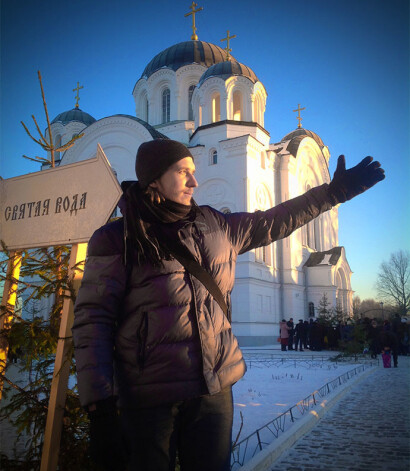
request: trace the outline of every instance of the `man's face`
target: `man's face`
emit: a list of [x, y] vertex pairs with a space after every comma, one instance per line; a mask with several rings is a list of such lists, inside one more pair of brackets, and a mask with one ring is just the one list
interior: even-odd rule
[[158, 190], [162, 196], [174, 202], [190, 206], [192, 197], [194, 192], [194, 188], [198, 186], [195, 176], [195, 165], [191, 157], [186, 157], [173, 164], [161, 177], [150, 184], [150, 185]]

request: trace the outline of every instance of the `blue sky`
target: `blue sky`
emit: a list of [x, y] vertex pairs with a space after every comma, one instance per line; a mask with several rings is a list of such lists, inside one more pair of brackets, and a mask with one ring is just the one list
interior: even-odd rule
[[[231, 41], [232, 56], [252, 69], [266, 88], [268, 95], [265, 123], [273, 144], [297, 127], [296, 113], [292, 112], [299, 104], [307, 109], [302, 114], [304, 127], [319, 134], [331, 152], [330, 173], [334, 172], [338, 154], [346, 154], [348, 167], [354, 165], [366, 155], [372, 155], [381, 162], [386, 172], [386, 180], [365, 194], [341, 206], [339, 213], [339, 243], [345, 247], [353, 274], [352, 287], [361, 298], [377, 297], [374, 285], [379, 265], [395, 251], [410, 248], [409, 226], [410, 176], [409, 119], [409, 0], [262, 0], [253, 2], [238, 0], [196, 0], [204, 9], [196, 17], [197, 34], [201, 40], [224, 46], [221, 40], [228, 30], [237, 37]], [[191, 39], [191, 20], [183, 15], [189, 11], [190, 1], [92, 0], [52, 0], [2, 0], [1, 6], [1, 119], [0, 176], [7, 178], [39, 170], [37, 165], [22, 158], [23, 154], [44, 156], [42, 149], [31, 141], [20, 124], [21, 119], [35, 133], [30, 114], [35, 115], [43, 130], [46, 124], [36, 71], [41, 69], [50, 118], [74, 107], [77, 81], [84, 87], [80, 92], [80, 108], [98, 119], [118, 113], [134, 115], [134, 103], [131, 93], [145, 66], [155, 55], [171, 45]]]

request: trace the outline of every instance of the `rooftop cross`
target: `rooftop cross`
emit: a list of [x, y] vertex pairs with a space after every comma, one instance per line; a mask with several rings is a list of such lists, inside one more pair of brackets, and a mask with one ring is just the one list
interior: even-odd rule
[[232, 50], [233, 49], [229, 48], [229, 40], [237, 37], [234, 35], [230, 36], [229, 33], [230, 33], [228, 29], [227, 31], [227, 37], [220, 40], [223, 41], [227, 41], [227, 45], [225, 49], [224, 49], [226, 52], [226, 60], [230, 60], [230, 53]]
[[298, 108], [295, 110], [292, 111], [294, 112], [298, 112], [298, 114], [297, 118], [299, 122], [298, 123], [298, 128], [302, 128], [301, 122], [303, 118], [300, 115], [300, 111], [307, 109], [305, 107], [301, 108], [300, 109], [300, 104], [298, 104]]
[[76, 101], [75, 108], [79, 108], [79, 106], [78, 102], [80, 99], [79, 94], [79, 90], [85, 87], [81, 86], [79, 86], [79, 82], [77, 82], [77, 87], [72, 90], [77, 92], [76, 94], [76, 98], [75, 96]]
[[199, 12], [199, 11], [203, 10], [203, 7], [201, 7], [197, 9], [195, 9], [198, 5], [193, 1], [190, 7], [191, 8], [191, 12], [185, 14], [184, 16], [186, 17], [192, 15], [192, 27], [193, 33], [191, 37], [191, 40], [198, 40], [198, 36], [196, 35], [196, 31], [197, 29], [195, 25], [195, 13]]

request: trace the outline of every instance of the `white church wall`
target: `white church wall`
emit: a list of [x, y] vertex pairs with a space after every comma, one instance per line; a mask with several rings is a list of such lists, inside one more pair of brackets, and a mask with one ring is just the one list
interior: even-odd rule
[[156, 130], [165, 135], [169, 138], [183, 143], [189, 147], [190, 136], [191, 136], [194, 130], [194, 122], [190, 121], [182, 121], [180, 122], [172, 122], [154, 126]]
[[97, 143], [101, 145], [112, 167], [115, 171], [120, 182], [124, 180], [135, 179], [135, 158], [137, 150], [141, 143], [152, 139], [152, 137], [146, 128], [136, 121], [125, 116], [115, 116], [101, 119], [84, 130], [84, 135], [76, 144], [73, 148], [69, 149], [65, 152], [62, 164], [67, 164], [96, 157]]
[[282, 288], [283, 292], [283, 310], [281, 314], [283, 319], [289, 320], [292, 316], [295, 320], [301, 318], [303, 319], [307, 318], [307, 315], [305, 307], [305, 293], [304, 295], [305, 288], [301, 286], [283, 284]]

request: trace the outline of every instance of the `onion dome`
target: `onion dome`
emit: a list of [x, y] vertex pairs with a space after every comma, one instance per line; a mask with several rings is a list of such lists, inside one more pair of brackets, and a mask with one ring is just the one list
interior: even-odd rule
[[61, 113], [55, 117], [51, 124], [58, 123], [65, 125], [71, 122], [75, 121], [80, 122], [88, 126], [96, 122], [96, 119], [89, 114], [83, 111], [80, 108], [76, 107], [68, 111]]
[[207, 79], [211, 77], [219, 77], [225, 80], [233, 76], [243, 76], [255, 83], [259, 80], [258, 79], [253, 71], [248, 67], [242, 64], [235, 60], [225, 60], [213, 65], [207, 69], [207, 70], [202, 76], [199, 81], [198, 87]]
[[209, 67], [215, 64], [226, 61], [226, 51], [220, 47], [207, 42], [191, 40], [179, 43], [168, 48], [156, 55], [145, 68], [142, 74], [142, 78], [148, 79], [154, 72], [163, 68], [168, 68], [176, 71], [183, 66], [191, 64], [197, 64]]
[[321, 138], [315, 133], [309, 130], [307, 130], [303, 128], [297, 128], [297, 129], [289, 133], [285, 136], [282, 138], [281, 142], [283, 142], [291, 140], [297, 137], [310, 137], [314, 139], [320, 147], [324, 147], [324, 144]]
[[309, 137], [315, 140], [315, 141], [322, 150], [325, 146], [321, 138], [315, 133], [309, 130], [302, 128], [297, 128], [297, 129], [289, 133], [281, 139], [281, 143], [288, 142], [286, 149], [289, 153], [296, 157], [299, 146], [301, 142], [304, 138]]

